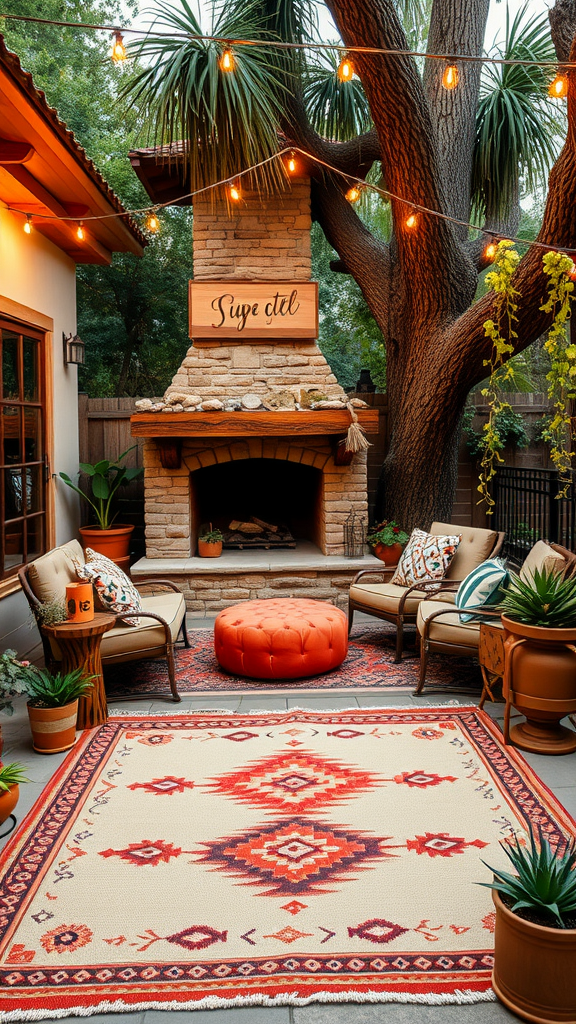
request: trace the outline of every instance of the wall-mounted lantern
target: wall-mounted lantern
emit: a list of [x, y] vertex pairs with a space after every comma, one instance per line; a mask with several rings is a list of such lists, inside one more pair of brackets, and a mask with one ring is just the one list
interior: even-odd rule
[[63, 348], [64, 366], [71, 364], [84, 365], [85, 361], [85, 345], [78, 335], [66, 335], [63, 331]]

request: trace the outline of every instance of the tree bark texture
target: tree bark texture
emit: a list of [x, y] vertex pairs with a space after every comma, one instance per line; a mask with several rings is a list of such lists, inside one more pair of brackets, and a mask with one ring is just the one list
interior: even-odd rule
[[[391, 199], [394, 233], [389, 246], [372, 237], [344, 196], [344, 182], [309, 163], [314, 180], [312, 208], [328, 239], [360, 287], [385, 340], [387, 351], [387, 382], [391, 440], [380, 483], [377, 514], [396, 518], [405, 528], [428, 527], [434, 519], [449, 521], [456, 487], [459, 425], [468, 392], [487, 375], [484, 364], [492, 345], [485, 339], [483, 322], [494, 315], [494, 294], [490, 293], [474, 303], [478, 271], [484, 267], [484, 241], [470, 242], [464, 230], [445, 218], [470, 219], [470, 183], [480, 65], [461, 61], [459, 86], [448, 93], [440, 84], [445, 63], [428, 59], [421, 79], [412, 57], [355, 53], [352, 59], [370, 104], [375, 130], [359, 140], [341, 144], [323, 141], [310, 129], [296, 96], [285, 131], [298, 145], [349, 174], [364, 175], [373, 161], [380, 158], [386, 187], [396, 198]], [[567, 140], [549, 178], [549, 193], [539, 241], [554, 247], [576, 248], [576, 71], [570, 70]], [[346, 46], [407, 50], [407, 43], [392, 0], [373, 0], [363, 5], [361, 18], [356, 0], [326, 0]], [[489, 0], [433, 0], [428, 53], [481, 53]], [[539, 310], [546, 297], [546, 280], [542, 270], [543, 249], [533, 247], [521, 261], [513, 282], [520, 293], [517, 352], [527, 347], [547, 329], [552, 319]], [[559, 47], [566, 47], [566, 37], [576, 29], [576, 0], [558, 0], [550, 17]], [[417, 223], [411, 230], [405, 223], [415, 204], [440, 213], [443, 218], [416, 211]], [[573, 41], [569, 59], [576, 62], [576, 47]]]

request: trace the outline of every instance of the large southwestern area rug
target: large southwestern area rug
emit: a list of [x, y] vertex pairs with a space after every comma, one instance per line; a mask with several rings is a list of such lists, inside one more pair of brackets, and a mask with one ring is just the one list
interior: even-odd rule
[[[212, 629], [194, 629], [190, 631], [191, 649], [178, 648], [176, 656], [176, 676], [179, 693], [218, 692], [225, 696], [245, 692], [278, 693], [279, 687], [304, 692], [329, 689], [333, 692], [362, 689], [375, 692], [390, 689], [413, 691], [418, 683], [419, 662], [414, 644], [406, 643], [404, 658], [400, 664], [394, 662], [396, 636], [394, 627], [382, 621], [354, 626], [347, 657], [339, 668], [324, 675], [273, 684], [269, 680], [261, 682], [232, 675], [220, 667], [215, 657]], [[480, 670], [469, 657], [460, 659], [431, 655], [427, 676], [426, 692], [435, 688], [480, 694], [482, 689]], [[151, 692], [167, 684], [167, 668], [163, 661], [143, 661], [106, 669], [106, 686], [118, 699], [134, 690]]]
[[493, 998], [490, 988], [494, 918], [489, 891], [475, 884], [490, 878], [481, 858], [496, 866], [507, 863], [498, 841], [523, 832], [528, 820], [538, 821], [556, 845], [575, 829], [573, 822], [514, 749], [503, 747], [501, 734], [487, 715], [472, 707], [332, 712], [298, 711], [242, 716], [225, 712], [168, 716], [119, 716], [82, 737], [4, 852], [0, 888], [0, 1021], [10, 1021], [145, 1008], [186, 1009], [340, 1001], [471, 1002]]

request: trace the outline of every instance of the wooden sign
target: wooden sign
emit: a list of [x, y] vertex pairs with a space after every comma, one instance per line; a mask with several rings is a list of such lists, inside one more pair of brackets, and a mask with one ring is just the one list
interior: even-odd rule
[[226, 280], [222, 281], [189, 281], [189, 336], [194, 339], [227, 339], [236, 341], [278, 339], [315, 339], [318, 334], [318, 282], [261, 282]]

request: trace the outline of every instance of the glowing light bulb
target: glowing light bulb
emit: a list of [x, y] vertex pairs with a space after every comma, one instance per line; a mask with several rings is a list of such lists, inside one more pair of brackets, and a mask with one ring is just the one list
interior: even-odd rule
[[219, 67], [224, 72], [234, 72], [236, 61], [233, 53], [231, 49], [227, 48], [222, 53], [219, 59]]
[[77, 229], [76, 234], [77, 239], [80, 241], [84, 241], [86, 236], [83, 224], [83, 222], [81, 222]]
[[234, 184], [230, 186], [229, 193], [230, 199], [236, 202], [240, 200], [241, 196], [239, 186]]
[[450, 90], [454, 89], [458, 85], [459, 79], [459, 72], [457, 67], [453, 65], [447, 65], [442, 76], [442, 84], [445, 89]]
[[31, 215], [27, 213], [26, 217], [26, 221], [23, 226], [23, 229], [26, 234], [29, 235], [32, 233], [32, 222]]
[[340, 63], [337, 71], [339, 79], [344, 82], [352, 80], [354, 74], [354, 70], [351, 62], [348, 57], [343, 57]]
[[493, 241], [487, 244], [484, 251], [484, 258], [488, 260], [493, 261], [496, 255], [497, 251], [497, 243]]
[[152, 211], [148, 216], [146, 222], [146, 227], [149, 232], [154, 234], [158, 232], [160, 228], [160, 222], [158, 217], [155, 211]]
[[566, 97], [568, 92], [568, 79], [566, 75], [559, 72], [550, 85], [548, 91], [550, 96], [558, 99]]
[[357, 202], [361, 194], [361, 190], [358, 184], [350, 187], [346, 193], [346, 199], [351, 203]]
[[413, 212], [407, 218], [405, 222], [406, 228], [412, 229], [417, 226], [418, 219], [417, 214]]
[[122, 62], [127, 59], [127, 54], [122, 35], [120, 31], [116, 31], [114, 34], [114, 39], [113, 41], [110, 55], [113, 62], [117, 63]]
[[292, 152], [290, 155], [288, 162], [288, 169], [290, 173], [295, 173], [296, 169], [296, 163], [295, 154]]
[[576, 281], [576, 265], [573, 261], [572, 264], [572, 269], [566, 272], [568, 276], [572, 281]]

